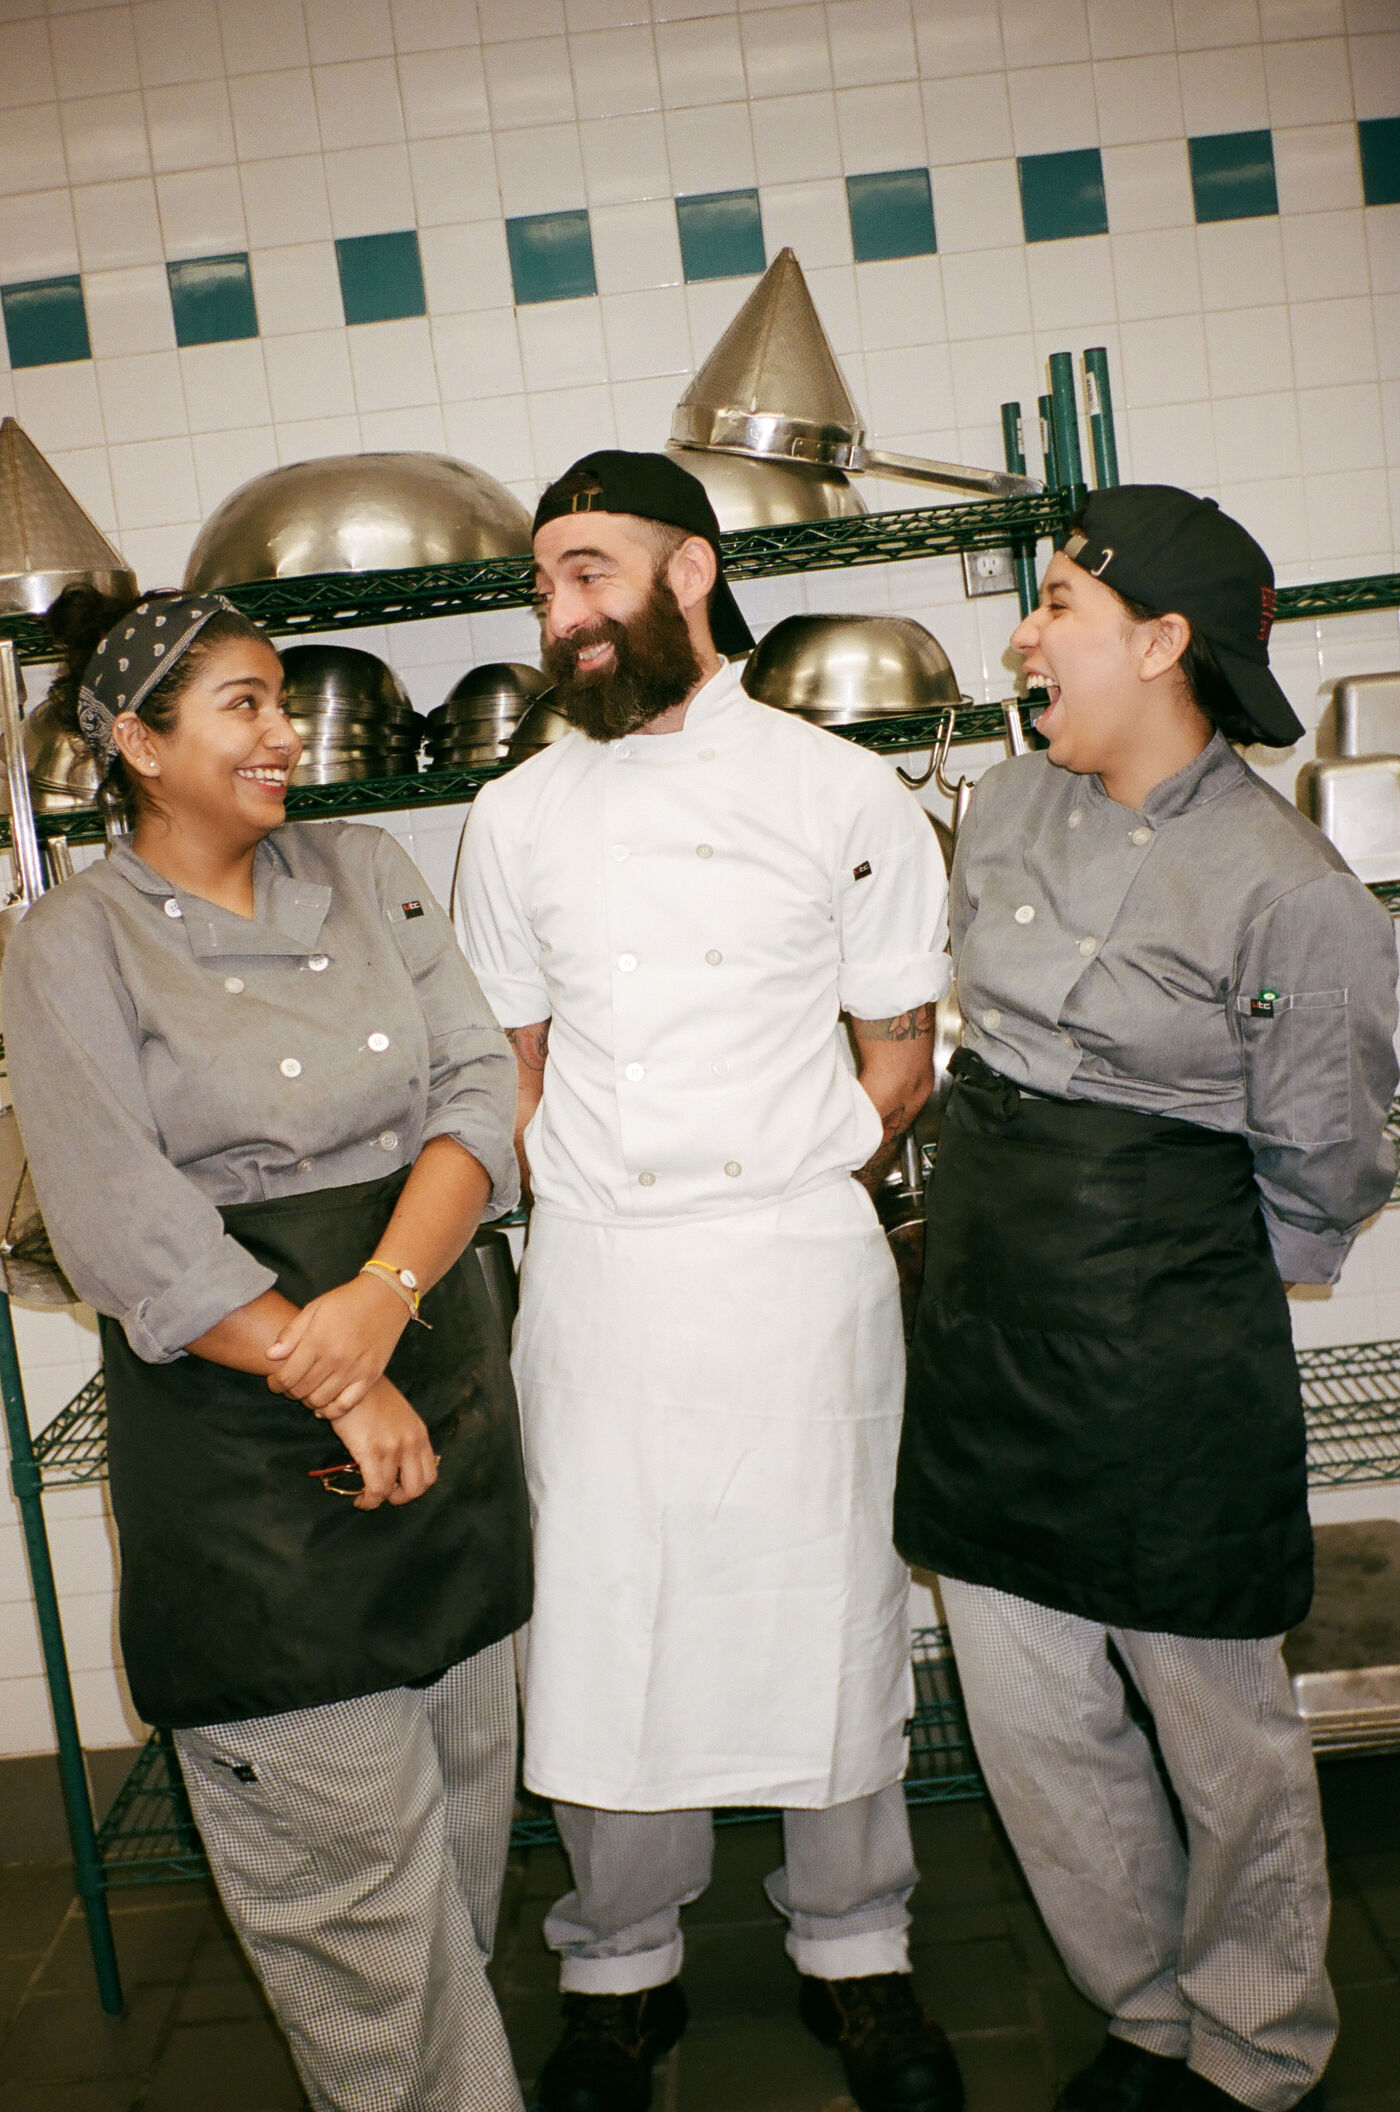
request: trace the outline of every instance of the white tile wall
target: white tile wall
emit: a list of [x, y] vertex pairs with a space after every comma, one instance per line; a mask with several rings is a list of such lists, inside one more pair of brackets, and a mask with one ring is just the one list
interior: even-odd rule
[[[1400, 207], [1362, 208], [1354, 121], [1400, 108], [1400, 29], [1391, 0], [668, 0], [6, 0], [0, 110], [0, 284], [83, 269], [94, 362], [11, 374], [0, 342], [0, 396], [150, 584], [177, 579], [198, 524], [233, 487], [276, 462], [370, 446], [445, 446], [529, 496], [588, 444], [660, 445], [676, 398], [752, 283], [683, 286], [673, 197], [759, 185], [768, 250], [794, 243], [850, 381], [881, 440], [965, 460], [999, 461], [998, 403], [1019, 397], [1032, 438], [1048, 350], [1110, 346], [1124, 474], [1200, 483], [1263, 537], [1285, 582], [1395, 566], [1400, 487]], [[796, 608], [898, 608], [930, 623], [973, 696], [1008, 693], [1009, 601], [966, 602], [954, 559], [758, 583], [739, 592], [759, 629]], [[100, 1745], [134, 1734], [112, 1650], [112, 1537], [99, 1490], [58, 1496], [50, 1508], [86, 1737]], [[1317, 1344], [1400, 1334], [1400, 1211], [1365, 1232], [1334, 1291], [1294, 1297], [1298, 1339]], [[473, 660], [535, 655], [534, 620], [520, 611], [364, 633], [429, 708]], [[852, 264], [843, 178], [869, 169], [930, 165], [939, 255], [890, 264]], [[165, 260], [249, 248], [262, 335], [245, 343], [175, 351], [164, 279]], [[514, 311], [502, 216], [589, 207], [599, 297]], [[1015, 154], [1100, 145], [1111, 234], [1027, 249], [1022, 237]], [[0, 1750], [40, 1750], [51, 1742], [15, 1515], [0, 1497]], [[1272, 126], [1281, 216], [1196, 228], [1184, 136]], [[345, 329], [333, 237], [418, 227], [429, 318]], [[1368, 666], [1400, 666], [1400, 621], [1386, 613], [1276, 631], [1276, 666], [1309, 726], [1331, 681]], [[34, 1420], [47, 1420], [95, 1366], [91, 1323], [18, 1315]], [[435, 809], [395, 825], [437, 892], [446, 894], [461, 814]], [[1286, 794], [1310, 746], [1263, 766]], [[922, 504], [918, 489], [879, 485], [872, 504]]]

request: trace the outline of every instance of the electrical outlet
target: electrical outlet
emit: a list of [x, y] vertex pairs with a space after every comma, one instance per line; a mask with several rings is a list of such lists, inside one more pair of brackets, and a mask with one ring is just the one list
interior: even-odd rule
[[962, 556], [966, 593], [970, 597], [1016, 592], [1017, 585], [1012, 550], [1007, 548], [963, 552]]

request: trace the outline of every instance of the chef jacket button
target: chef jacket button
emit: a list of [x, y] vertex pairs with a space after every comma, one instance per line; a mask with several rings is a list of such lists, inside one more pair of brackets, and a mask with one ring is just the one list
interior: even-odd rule
[[715, 966], [721, 964], [723, 957], [720, 950], [712, 948], [708, 950], [705, 957], [708, 965]]
[[696, 846], [696, 856], [704, 861], [712, 858], [714, 854], [712, 846], [706, 843], [702, 843]]
[[1078, 950], [1084, 957], [1091, 957], [1097, 952], [1099, 943], [1097, 939], [1091, 936], [1087, 936], [1078, 941]]
[[627, 745], [622, 745], [617, 747], [614, 752], [618, 760], [625, 760], [630, 758], [632, 751]]
[[623, 972], [633, 972], [637, 966], [637, 957], [630, 953], [623, 953], [618, 960], [618, 968]]
[[302, 1067], [301, 1062], [291, 1056], [282, 1060], [279, 1067], [283, 1076], [289, 1079], [295, 1079], [301, 1075]]
[[369, 1034], [367, 1038], [367, 1048], [376, 1053], [381, 1053], [390, 1047], [390, 1038], [380, 1030]]
[[615, 861], [620, 862], [626, 861], [630, 855], [629, 847], [623, 844], [615, 844], [612, 848], [612, 856]]
[[624, 1075], [630, 1082], [638, 1082], [645, 1077], [645, 1069], [642, 1064], [634, 1062], [626, 1066]]
[[995, 1030], [1000, 1026], [1002, 1018], [1000, 1011], [995, 1009], [989, 1009], [983, 1016], [983, 1025], [990, 1030]]
[[1068, 816], [1067, 826], [1071, 829], [1077, 829], [1081, 824], [1083, 816], [1081, 810], [1075, 809]]
[[1151, 841], [1152, 831], [1146, 826], [1142, 826], [1132, 831], [1129, 840], [1138, 847], [1144, 846]]
[[653, 1171], [641, 1171], [638, 1176], [639, 1185], [646, 1187], [654, 1186], [657, 1178]]
[[1018, 924], [1027, 925], [1033, 921], [1036, 913], [1034, 907], [1028, 903], [1018, 906], [1014, 913], [1015, 920]]
[[164, 913], [170, 918], [178, 920], [183, 914], [180, 904], [174, 897], [166, 899], [163, 905]]
[[301, 1174], [309, 1173], [313, 1168], [314, 1160], [309, 1157], [303, 1157], [296, 1162], [296, 1171]]
[[1059, 1037], [1062, 1043], [1070, 1047], [1075, 1047], [1073, 1034], [1066, 1030], [1061, 1032]]
[[319, 973], [324, 971], [329, 965], [329, 957], [321, 952], [308, 957], [307, 966], [312, 972]]
[[718, 1076], [726, 1076], [730, 1067], [726, 1059], [718, 1058], [712, 1064], [712, 1072]]
[[738, 1178], [742, 1172], [742, 1166], [740, 1162], [732, 1160], [725, 1163], [724, 1172], [727, 1177]]
[[390, 1129], [380, 1133], [377, 1139], [377, 1143], [383, 1150], [390, 1151], [396, 1149], [399, 1142], [398, 1134]]
[[704, 748], [699, 750], [697, 759], [702, 762], [708, 762], [715, 759], [715, 751], [711, 748]]
[[223, 988], [230, 994], [239, 994], [243, 992], [245, 984], [242, 978], [235, 976], [230, 976], [224, 979]]

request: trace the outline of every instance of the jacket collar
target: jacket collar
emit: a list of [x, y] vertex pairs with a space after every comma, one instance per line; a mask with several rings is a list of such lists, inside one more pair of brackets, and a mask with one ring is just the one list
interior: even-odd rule
[[332, 898], [332, 887], [299, 879], [290, 872], [282, 849], [269, 837], [259, 844], [254, 859], [254, 914], [250, 920], [172, 884], [123, 843], [111, 852], [107, 868], [158, 904], [174, 899], [181, 912], [179, 921], [195, 958], [298, 956], [315, 950]]

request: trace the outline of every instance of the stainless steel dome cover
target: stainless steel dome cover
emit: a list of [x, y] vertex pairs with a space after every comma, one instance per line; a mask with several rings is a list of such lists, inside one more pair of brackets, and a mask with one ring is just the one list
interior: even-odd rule
[[447, 726], [500, 726], [509, 721], [504, 738], [531, 703], [551, 686], [549, 679], [529, 663], [498, 662], [480, 664], [459, 679], [442, 703], [427, 714], [429, 729], [436, 730]]
[[742, 686], [756, 699], [824, 724], [836, 725], [958, 705], [961, 696], [953, 669], [938, 641], [921, 623], [907, 617], [827, 614], [790, 616], [777, 623], [760, 642], [741, 673]]
[[314, 718], [326, 724], [335, 718], [356, 721], [372, 720], [388, 724], [413, 717], [413, 707], [395, 672], [375, 654], [343, 645], [308, 645], [289, 646], [280, 652], [284, 673], [284, 697], [289, 714], [302, 721]]
[[203, 590], [259, 579], [410, 568], [527, 554], [531, 547], [530, 518], [522, 504], [487, 472], [444, 455], [408, 451], [329, 456], [278, 468], [249, 481], [224, 500], [201, 529], [188, 559], [185, 588]]

